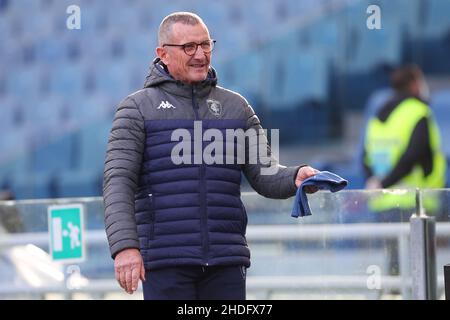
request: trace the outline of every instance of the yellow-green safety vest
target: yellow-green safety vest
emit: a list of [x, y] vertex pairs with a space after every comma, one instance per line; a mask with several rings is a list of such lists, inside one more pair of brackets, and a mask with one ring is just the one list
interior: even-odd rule
[[[369, 208], [375, 212], [396, 208], [407, 209], [415, 207], [415, 188], [441, 188], [445, 187], [446, 167], [446, 160], [441, 150], [441, 146], [439, 130], [432, 116], [431, 110], [426, 104], [415, 98], [407, 98], [398, 105], [384, 123], [375, 117], [369, 121], [365, 140], [366, 156], [364, 160], [367, 166], [371, 168], [374, 175], [381, 180], [394, 168], [408, 147], [413, 131], [419, 121], [424, 117], [429, 118], [430, 143], [432, 154], [433, 168], [431, 173], [426, 177], [420, 165], [415, 165], [410, 173], [390, 188], [395, 189], [413, 189], [403, 194], [387, 191], [382, 195], [372, 198], [369, 202]], [[425, 208], [429, 211], [434, 211], [438, 206], [437, 198], [427, 197], [424, 201]]]

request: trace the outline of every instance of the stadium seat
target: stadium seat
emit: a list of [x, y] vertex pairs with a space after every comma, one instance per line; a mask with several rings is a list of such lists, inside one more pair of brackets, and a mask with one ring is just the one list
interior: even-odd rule
[[28, 141], [30, 140], [31, 134], [29, 128], [23, 127], [15, 127], [14, 129], [4, 134], [0, 140], [0, 147], [2, 151], [0, 157], [0, 163], [4, 164], [1, 161], [8, 160], [12, 158], [15, 158], [18, 154], [22, 154], [26, 152], [28, 147]]
[[16, 1], [9, 1], [9, 8], [10, 12], [18, 13], [22, 13], [23, 12], [23, 8], [28, 8], [26, 9], [31, 11], [29, 12], [35, 12], [39, 11], [41, 1], [31, 0], [22, 0], [18, 2]]
[[[385, 65], [418, 59], [426, 73], [443, 74], [450, 72], [448, 33], [450, 22], [444, 17], [450, 6], [447, 0], [409, 0], [407, 6], [401, 1], [380, 0], [375, 2], [368, 0], [345, 2], [339, 7], [337, 2], [285, 0], [210, 1], [160, 0], [151, 1], [135, 0], [124, 5], [122, 0], [110, 0], [106, 10], [103, 1], [82, 0], [73, 3], [82, 7], [82, 29], [70, 31], [66, 29], [67, 3], [63, 1], [29, 0], [13, 1], [5, 1], [0, 10], [0, 71], [0, 105], [5, 114], [0, 119], [0, 126], [9, 129], [1, 141], [0, 169], [5, 165], [1, 159], [13, 158], [15, 154], [26, 150], [30, 144], [37, 147], [26, 161], [30, 170], [47, 171], [51, 169], [90, 171], [92, 163], [102, 163], [103, 152], [98, 152], [99, 146], [105, 147], [112, 116], [118, 103], [127, 95], [142, 88], [157, 42], [158, 23], [167, 14], [180, 10], [197, 12], [203, 17], [217, 43], [212, 64], [218, 70], [219, 84], [242, 94], [258, 110], [262, 120], [273, 127], [283, 129], [284, 141], [298, 141], [298, 135], [305, 141], [327, 139], [338, 121], [333, 112], [362, 111], [370, 94], [388, 84], [386, 74], [380, 71]], [[381, 7], [382, 30], [368, 30], [365, 26], [368, 15], [366, 9], [372, 3]], [[67, 138], [64, 134], [75, 128], [82, 128], [73, 138], [73, 150], [69, 147], [72, 143], [56, 142]], [[100, 136], [90, 125], [105, 120]], [[49, 153], [61, 155], [61, 159], [47, 157]], [[375, 95], [368, 104], [378, 105]], [[310, 128], [313, 122], [315, 131], [312, 137]], [[76, 155], [70, 159], [66, 157], [71, 151]], [[437, 111], [437, 118], [447, 119]], [[418, 50], [418, 44], [427, 50]], [[29, 13], [24, 15], [24, 5]]]
[[108, 119], [102, 121], [96, 122], [80, 130], [75, 136], [76, 150], [75, 148], [76, 168], [80, 170], [90, 170], [97, 171], [103, 169], [106, 152], [106, 148], [110, 131], [112, 124], [112, 120]]
[[65, 127], [64, 126], [63, 109], [64, 103], [59, 95], [49, 95], [44, 98], [39, 100], [34, 104], [27, 106], [25, 115], [25, 119], [26, 123], [33, 127], [34, 131], [46, 135], [50, 133], [60, 133], [64, 132]]
[[332, 116], [329, 109], [323, 102], [315, 100], [306, 100], [298, 105], [296, 108], [288, 109], [269, 109], [265, 111], [263, 118], [263, 128], [280, 129], [280, 143], [286, 144], [291, 143], [303, 144], [305, 145], [323, 142], [332, 137], [332, 122], [334, 126], [337, 121]]
[[111, 119], [116, 107], [112, 100], [105, 95], [101, 94], [99, 91], [88, 96], [82, 96], [72, 100], [68, 102], [70, 116], [77, 125], [77, 126], [82, 127], [87, 125], [100, 119]]
[[418, 22], [419, 17], [427, 11], [422, 4], [428, 3], [428, 1], [414, 0], [408, 0], [408, 5], [405, 5], [405, 2], [401, 1], [383, 1], [376, 3], [370, 0], [366, 0], [366, 8], [371, 4], [375, 4], [379, 5], [381, 11], [382, 27], [383, 28], [392, 24], [397, 25], [399, 30], [406, 31], [411, 35], [415, 36], [423, 32], [423, 29], [420, 22]]
[[450, 158], [450, 143], [447, 142], [448, 137], [450, 137], [450, 90], [443, 90], [433, 94], [431, 99], [430, 104], [432, 111], [440, 130], [443, 150], [447, 157]]
[[4, 95], [6, 96], [0, 96], [0, 107], [2, 110], [2, 115], [0, 118], [0, 127], [7, 131], [14, 130], [16, 126], [20, 126], [22, 121], [22, 114], [23, 110], [21, 110], [20, 105], [13, 97]]
[[17, 175], [29, 171], [29, 165], [27, 161], [27, 158], [19, 153], [15, 157], [3, 158], [1, 160], [2, 165], [0, 167], [0, 189], [11, 189], [12, 179]]
[[145, 68], [149, 66], [152, 60], [155, 55], [155, 49], [157, 46], [157, 37], [152, 35], [148, 31], [144, 32], [140, 32], [134, 37], [124, 37], [124, 45], [127, 57], [137, 63], [146, 63], [141, 67]]
[[40, 40], [37, 45], [36, 57], [40, 63], [50, 64], [63, 62], [66, 50], [64, 41], [60, 41], [62, 39], [49, 36]]
[[[102, 10], [103, 4], [99, 1], [89, 1], [84, 5], [84, 9], [82, 15], [82, 24], [81, 28], [86, 38], [96, 38], [104, 32], [107, 26], [107, 22], [108, 10]], [[97, 47], [103, 47], [101, 45]]]
[[71, 171], [64, 171], [59, 174], [56, 183], [57, 187], [57, 191], [58, 197], [87, 197], [100, 196], [102, 193], [102, 170], [93, 171], [95, 170], [73, 170]]
[[[127, 30], [127, 32], [137, 32], [139, 29], [139, 19], [136, 19], [136, 12], [139, 10], [138, 3], [131, 1], [124, 6], [122, 1], [110, 1], [111, 10], [106, 10], [106, 17], [108, 21], [108, 29], [113, 30], [121, 30], [119, 31]], [[121, 12], [118, 16], [117, 12]]]
[[75, 167], [74, 142], [74, 138], [72, 134], [67, 134], [67, 135], [60, 137], [55, 141], [52, 141], [46, 145], [40, 146], [36, 149], [30, 151], [31, 170], [36, 173], [43, 172], [63, 172]]
[[[131, 88], [132, 80], [132, 73], [135, 72], [134, 65], [132, 61], [121, 59], [114, 60], [104, 61], [99, 64], [95, 71], [95, 87], [98, 93], [109, 96], [113, 101], [119, 101], [132, 92], [140, 88]], [[142, 79], [143, 82], [146, 79]]]
[[[327, 62], [325, 57], [321, 51], [312, 50], [308, 51], [300, 51], [296, 54], [289, 55], [287, 59], [287, 63], [285, 71], [286, 73], [284, 92], [283, 93], [286, 98], [291, 97], [299, 101], [308, 99], [325, 100], [325, 98], [327, 87]], [[292, 98], [285, 102], [289, 104], [295, 101], [288, 101]]]
[[264, 66], [262, 57], [259, 54], [251, 53], [240, 56], [230, 61], [226, 64], [224, 64], [222, 70], [217, 70], [219, 79], [223, 86], [228, 87], [234, 87], [246, 97], [245, 92], [258, 92], [261, 80], [263, 76]]
[[16, 175], [11, 179], [11, 189], [17, 200], [18, 199], [46, 199], [55, 197], [56, 195], [54, 187], [54, 181], [52, 175], [47, 173], [40, 173], [24, 172]]
[[[294, 108], [306, 99], [315, 99], [322, 100], [325, 98], [327, 87], [327, 63], [325, 58], [323, 52], [311, 48], [305, 49], [296, 46], [296, 39], [294, 33], [281, 39], [277, 39], [264, 49], [265, 65], [263, 72], [263, 101], [271, 108], [279, 109], [288, 108]], [[281, 60], [279, 49], [281, 47], [288, 53]]]
[[9, 22], [7, 18], [9, 16], [0, 10], [0, 38], [3, 39], [7, 39], [9, 35], [8, 30], [9, 32], [9, 25], [8, 27]]
[[332, 15], [328, 15], [316, 22], [301, 29], [298, 36], [311, 44], [310, 45], [322, 50], [334, 63], [338, 63], [343, 54], [343, 49], [339, 50], [339, 44], [342, 40], [343, 30], [346, 26], [338, 18], [337, 13]]
[[367, 0], [354, 3], [343, 11], [343, 16], [346, 20], [346, 24], [341, 26], [345, 29], [345, 43], [346, 61], [344, 66], [347, 72], [362, 72], [383, 64], [389, 64], [394, 65], [400, 62], [402, 46], [402, 22], [397, 19], [384, 19], [384, 12], [381, 4], [380, 8], [381, 12], [381, 29], [372, 30], [367, 28], [367, 19], [369, 16], [366, 12], [369, 5], [374, 4]]
[[41, 93], [39, 91], [41, 82], [43, 81], [43, 76], [42, 65], [37, 65], [26, 66], [20, 65], [16, 67], [15, 72], [11, 72], [6, 79], [6, 90], [7, 94], [17, 98], [20, 97], [22, 101], [35, 101], [39, 97]]
[[443, 36], [450, 31], [450, 21], [448, 18], [448, 14], [450, 11], [450, 1], [432, 0], [427, 0], [426, 3], [426, 14], [427, 12], [425, 27], [423, 31], [426, 37], [438, 37]]
[[[395, 27], [391, 29], [384, 29], [373, 31], [366, 29], [354, 33], [356, 37], [348, 41], [353, 41], [357, 44], [354, 49], [355, 53], [349, 56], [348, 63], [348, 71], [358, 71], [365, 70], [384, 64], [397, 65], [400, 61], [402, 40], [400, 31]], [[358, 26], [355, 30], [359, 30]]]
[[86, 68], [87, 66], [80, 62], [75, 63], [64, 63], [56, 65], [52, 68], [50, 76], [50, 90], [52, 93], [61, 95], [67, 98], [71, 98], [75, 96], [84, 95], [86, 88]]
[[389, 79], [390, 69], [383, 67], [379, 67], [379, 68], [367, 70], [360, 72], [346, 72], [336, 75], [336, 77], [333, 81], [333, 86], [339, 86], [333, 90], [338, 92], [338, 95], [333, 98], [338, 99], [343, 102], [343, 107], [347, 110], [363, 110], [367, 102], [368, 97], [376, 90], [389, 86]]
[[423, 71], [428, 74], [439, 75], [444, 76], [450, 74], [450, 61], [448, 58], [450, 55], [450, 29], [448, 33], [440, 37], [430, 37], [423, 40], [423, 46], [427, 50], [423, 50], [422, 63], [423, 67]]

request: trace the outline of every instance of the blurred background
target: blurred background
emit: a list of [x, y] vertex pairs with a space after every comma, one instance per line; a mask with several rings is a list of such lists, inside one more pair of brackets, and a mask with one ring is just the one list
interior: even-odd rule
[[[213, 56], [213, 65], [218, 72], [219, 84], [237, 91], [247, 98], [261, 118], [264, 128], [280, 128], [281, 164], [292, 165], [305, 162], [322, 169], [332, 170], [348, 179], [352, 188], [362, 188], [364, 184], [359, 161], [362, 132], [367, 115], [388, 97], [389, 71], [401, 64], [411, 62], [418, 64], [424, 71], [431, 90], [431, 103], [445, 139], [450, 126], [450, 22], [447, 15], [450, 10], [450, 1], [444, 0], [262, 0], [192, 1], [132, 0], [0, 0], [0, 126], [3, 132], [0, 142], [0, 189], [10, 190], [15, 199], [68, 197], [100, 195], [103, 162], [108, 135], [116, 106], [127, 95], [141, 88], [155, 51], [159, 22], [172, 11], [192, 11], [203, 17], [217, 43]], [[76, 4], [81, 8], [81, 30], [69, 30], [66, 26], [68, 6]], [[366, 10], [373, 3], [381, 8], [381, 29], [369, 30], [365, 24], [370, 15]]]
[[[416, 63], [424, 71], [430, 90], [430, 105], [440, 128], [446, 157], [450, 156], [450, 145], [446, 140], [450, 135], [450, 0], [162, 0], [0, 0], [0, 191], [0, 199], [52, 199], [0, 203], [1, 231], [0, 244], [1, 260], [0, 297], [51, 298], [49, 292], [62, 292], [62, 298], [71, 298], [70, 287], [64, 283], [71, 274], [48, 257], [47, 211], [48, 205], [72, 203], [69, 198], [101, 196], [103, 164], [109, 132], [116, 107], [123, 98], [141, 88], [155, 52], [159, 22], [173, 11], [193, 11], [203, 18], [217, 44], [213, 53], [213, 66], [218, 71], [219, 84], [244, 95], [260, 117], [264, 128], [280, 129], [280, 161], [287, 166], [307, 162], [318, 169], [333, 171], [349, 180], [349, 189], [363, 189], [365, 182], [360, 161], [365, 124], [369, 116], [390, 97], [389, 76], [393, 69], [405, 63]], [[292, 201], [267, 200], [253, 193], [242, 195], [249, 214], [249, 237], [254, 263], [249, 272], [249, 298], [342, 298], [348, 289], [350, 298], [380, 299], [393, 292], [405, 298], [411, 298], [409, 259], [409, 230], [398, 224], [373, 224], [374, 217], [367, 208], [367, 202], [377, 191], [346, 190], [337, 194], [319, 193], [310, 199], [314, 214], [309, 220], [298, 221], [289, 217]], [[81, 267], [85, 278], [78, 279], [78, 288], [89, 279], [91, 284], [85, 288], [91, 298], [124, 297], [114, 280], [113, 267], [104, 237], [102, 198], [74, 199], [85, 207], [89, 258]], [[438, 296], [442, 297], [443, 284], [442, 265], [450, 261], [450, 225], [440, 221], [436, 235], [438, 242]], [[401, 276], [391, 276], [385, 265], [392, 239], [396, 239], [401, 265]], [[371, 290], [366, 284], [369, 266], [380, 266], [384, 279], [382, 290]], [[81, 8], [81, 29], [69, 30], [66, 25], [70, 4]], [[378, 5], [381, 11], [381, 29], [369, 30], [367, 24], [369, 5]], [[425, 191], [424, 198], [439, 195], [443, 200], [443, 217], [449, 217], [450, 192], [445, 191]], [[408, 222], [412, 211], [405, 210], [400, 222]]]

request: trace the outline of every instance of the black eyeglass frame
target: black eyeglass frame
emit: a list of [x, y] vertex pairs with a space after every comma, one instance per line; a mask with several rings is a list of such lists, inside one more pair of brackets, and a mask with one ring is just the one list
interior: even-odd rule
[[[192, 42], [187, 43], [183, 44], [163, 44], [162, 47], [168, 46], [179, 47], [183, 48], [184, 53], [189, 56], [194, 56], [197, 51], [199, 46], [201, 47], [204, 53], [211, 53], [213, 50], [215, 46], [216, 40], [212, 39], [210, 39], [200, 43]], [[189, 46], [190, 45], [195, 45], [195, 49], [192, 54], [189, 54], [186, 50], [187, 46]], [[211, 45], [211, 50], [207, 51], [204, 50], [202, 46], [202, 45], [206, 43], [209, 42], [210, 47]]]

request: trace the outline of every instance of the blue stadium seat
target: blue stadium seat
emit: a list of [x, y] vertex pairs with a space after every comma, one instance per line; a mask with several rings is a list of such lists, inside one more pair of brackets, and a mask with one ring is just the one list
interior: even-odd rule
[[441, 90], [441, 91], [434, 93], [431, 98], [430, 105], [432, 109], [434, 117], [438, 125], [440, 131], [441, 141], [441, 145], [444, 153], [447, 159], [447, 173], [446, 188], [450, 187], [450, 143], [447, 142], [448, 137], [450, 137], [450, 90]]
[[0, 118], [0, 127], [4, 129], [7, 132], [11, 130], [15, 129], [15, 127], [20, 125], [20, 115], [21, 111], [17, 100], [10, 96], [0, 96], [0, 107], [2, 111], [2, 115]]
[[31, 150], [29, 157], [31, 164], [31, 170], [34, 172], [63, 172], [75, 167], [74, 142], [74, 138], [71, 133], [60, 138], [45, 145], [41, 146], [34, 150]]
[[[136, 32], [139, 28], [139, 20], [135, 18], [139, 10], [137, 3], [129, 2], [125, 7], [122, 0], [117, 2], [111, 1], [107, 4], [110, 6], [110, 10], [106, 10], [107, 17], [109, 29], [116, 30], [127, 30], [127, 32]], [[104, 10], [103, 8], [100, 10]], [[120, 12], [120, 14], [116, 13]]]
[[359, 72], [369, 70], [377, 65], [388, 64], [394, 65], [400, 63], [402, 43], [402, 35], [401, 22], [397, 20], [382, 19], [381, 29], [377, 30], [369, 30], [366, 26], [368, 16], [366, 10], [371, 1], [362, 1], [346, 9], [344, 13], [348, 23], [345, 31], [346, 39], [346, 50], [347, 54], [345, 67], [347, 71], [354, 72]]
[[257, 2], [251, 1], [241, 1], [236, 3], [239, 7], [242, 18], [242, 22], [244, 23], [248, 21], [253, 25], [259, 25], [263, 21], [268, 24], [272, 25], [275, 23], [279, 23], [276, 19], [275, 13], [277, 9], [278, 1]]
[[[263, 70], [263, 96], [264, 102], [271, 108], [279, 109], [286, 108], [293, 108], [299, 105], [304, 100], [309, 99], [324, 100], [326, 95], [328, 75], [327, 63], [323, 51], [312, 48], [300, 48], [296, 46], [296, 40], [293, 34], [287, 37], [273, 41], [265, 51], [265, 66]], [[286, 54], [280, 60], [280, 46]]]
[[88, 170], [90, 169], [95, 171], [103, 169], [106, 152], [106, 148], [112, 123], [110, 119], [108, 119], [103, 121], [97, 122], [81, 129], [77, 134], [75, 138], [76, 139], [77, 147], [75, 155], [77, 159], [76, 168], [82, 170]]
[[[111, 40], [110, 39], [111, 36], [106, 34], [87, 34], [82, 37], [83, 42], [82, 40], [80, 44], [81, 52], [82, 57], [87, 57], [85, 64], [88, 64], [93, 62], [97, 63], [93, 65], [94, 66], [89, 65], [91, 68], [95, 70], [96, 64], [101, 61], [110, 57], [110, 53], [109, 46]], [[101, 36], [101, 40], [97, 39]]]
[[[422, 68], [425, 73], [430, 74], [445, 76], [450, 73], [450, 61], [448, 58], [450, 55], [449, 34], [438, 38], [427, 38], [423, 40], [423, 47], [427, 50], [423, 50], [422, 57]], [[415, 46], [413, 39], [412, 43], [413, 47]]]
[[[51, 17], [47, 11], [40, 8], [38, 11], [28, 11], [29, 12], [34, 12], [34, 14], [26, 14], [26, 18], [21, 20], [23, 23], [23, 37], [38, 38], [52, 36], [53, 27]], [[33, 9], [26, 7], [29, 10], [33, 10]], [[38, 0], [34, 2], [39, 2]], [[19, 14], [23, 14], [22, 12]]]
[[22, 0], [20, 1], [9, 1], [9, 9], [11, 12], [18, 13], [23, 13], [23, 9], [26, 8], [31, 12], [35, 12], [40, 10], [41, 1], [31, 0]]
[[298, 105], [296, 108], [282, 109], [263, 109], [260, 115], [263, 120], [263, 128], [279, 129], [281, 143], [304, 144], [314, 144], [326, 141], [333, 138], [333, 126], [338, 125], [338, 121], [332, 117], [331, 109], [327, 105], [320, 101], [312, 100], [307, 100]]
[[20, 155], [7, 159], [2, 158], [0, 168], [0, 189], [4, 188], [6, 189], [10, 189], [14, 176], [26, 172], [28, 172], [29, 168], [26, 156]]
[[218, 41], [217, 42], [214, 51], [213, 62], [220, 61], [224, 59], [236, 58], [236, 56], [246, 51], [253, 46], [255, 42], [262, 37], [259, 29], [253, 25], [244, 27], [241, 25], [222, 19], [212, 23], [210, 33], [211, 37]]
[[443, 150], [447, 157], [450, 158], [450, 144], [447, 140], [450, 136], [450, 90], [443, 90], [433, 94], [430, 103], [431, 108], [441, 133], [441, 138]]
[[47, 130], [52, 130], [58, 132], [58, 131], [62, 132], [64, 128], [62, 111], [63, 107], [63, 101], [59, 95], [49, 95], [33, 104], [27, 106], [25, 115], [26, 123], [32, 126], [36, 131], [40, 131], [44, 134], [48, 135], [50, 131], [44, 132], [41, 131]]
[[119, 60], [111, 60], [100, 63], [96, 69], [95, 77], [96, 89], [98, 93], [109, 96], [113, 101], [119, 101], [132, 92], [140, 88], [131, 88], [132, 80], [132, 75], [135, 69], [132, 61], [121, 59]]
[[[9, 27], [9, 22], [7, 18], [8, 16], [6, 13], [2, 12], [0, 12], [0, 39], [8, 39], [9, 35], [8, 29]], [[1, 49], [0, 52], [1, 54]]]
[[61, 172], [58, 176], [57, 183], [57, 191], [58, 197], [84, 197], [101, 196], [102, 192], [102, 170], [95, 171], [91, 170], [75, 170], [73, 171], [67, 171]]
[[28, 141], [30, 140], [31, 134], [29, 128], [23, 127], [17, 127], [12, 130], [5, 132], [0, 140], [0, 147], [1, 151], [0, 160], [4, 160], [26, 152], [28, 148]]
[[[285, 88], [284, 96], [301, 101], [307, 99], [325, 100], [325, 98], [327, 87], [327, 68], [326, 59], [322, 52], [322, 51], [315, 50], [305, 51], [307, 50], [298, 52], [298, 55], [292, 54], [287, 57]], [[286, 103], [294, 102], [292, 100]]]
[[309, 42], [311, 46], [323, 50], [333, 63], [339, 63], [338, 59], [341, 59], [343, 54], [342, 46], [339, 45], [342, 40], [342, 31], [346, 26], [339, 19], [337, 13], [332, 15], [326, 15], [318, 21], [304, 28], [302, 28], [299, 34], [301, 40]]
[[428, 13], [426, 17], [426, 22], [425, 27], [423, 31], [426, 37], [439, 37], [450, 31], [450, 20], [448, 17], [450, 10], [450, 1], [434, 0], [427, 0], [426, 3], [427, 8], [426, 12]]
[[42, 75], [43, 77], [42, 66], [40, 65], [34, 65], [30, 66], [17, 66], [14, 72], [11, 72], [6, 79], [6, 92], [10, 95], [17, 98], [26, 99], [26, 101], [36, 101], [36, 99], [39, 95], [40, 84], [41, 84], [43, 80]]
[[100, 93], [97, 93], [87, 96], [78, 97], [73, 100], [68, 102], [70, 110], [69, 112], [72, 119], [80, 126], [84, 126], [94, 121], [98, 121], [100, 119], [111, 119], [116, 107], [106, 94], [104, 95]]
[[46, 173], [37, 173], [25, 172], [17, 175], [12, 178], [11, 189], [17, 200], [18, 199], [45, 199], [52, 198], [56, 195], [54, 190], [53, 183], [53, 179], [51, 175]]
[[112, 7], [105, 11], [104, 3], [101, 1], [87, 1], [83, 6], [82, 14], [81, 29], [83, 34], [87, 38], [99, 38], [108, 26], [108, 11], [112, 10]]
[[349, 62], [348, 66], [350, 71], [361, 70], [365, 70], [384, 64], [396, 65], [400, 62], [402, 41], [401, 38], [401, 32], [397, 29], [388, 29], [376, 30], [375, 32], [365, 29], [364, 31], [359, 33], [358, 40], [354, 39], [353, 40], [359, 43], [355, 49], [356, 50], [355, 55], [347, 62]]
[[[222, 25], [229, 20], [229, 14], [227, 14], [229, 10], [230, 5], [228, 3], [220, 1], [208, 1], [207, 5], [203, 5], [202, 1], [197, 1], [197, 5], [195, 7], [195, 12], [204, 18], [206, 24], [211, 27], [210, 32], [218, 26], [214, 26], [217, 22], [217, 25]], [[196, 3], [191, 3], [194, 5]]]
[[419, 17], [428, 10], [423, 9], [422, 3], [426, 3], [429, 1], [414, 0], [400, 1], [384, 0], [377, 2], [379, 3], [369, 0], [365, 0], [366, 8], [371, 4], [379, 5], [381, 10], [382, 28], [388, 27], [392, 24], [398, 25], [399, 30], [407, 31], [409, 35], [415, 36], [422, 33], [423, 29], [419, 21]]
[[125, 37], [124, 42], [125, 49], [127, 58], [132, 60], [137, 64], [142, 64], [142, 68], [147, 68], [150, 64], [152, 60], [156, 55], [155, 50], [157, 46], [157, 37], [146, 30], [145, 32], [141, 32], [137, 33], [135, 37]]
[[41, 63], [50, 64], [59, 63], [64, 61], [66, 52], [65, 42], [61, 38], [57, 38], [52, 36], [48, 36], [40, 40], [37, 45], [36, 56], [37, 60]]
[[346, 110], [363, 110], [367, 102], [369, 96], [374, 92], [379, 89], [389, 86], [389, 81], [390, 69], [383, 67], [359, 72], [337, 74], [335, 79], [333, 79], [333, 83], [332, 92], [336, 95], [331, 98], [334, 99], [338, 99]]
[[247, 98], [247, 96], [254, 96], [259, 91], [263, 77], [263, 73], [265, 64], [261, 56], [256, 53], [250, 52], [224, 63], [220, 64], [218, 69], [216, 69], [220, 84], [225, 87], [238, 92]]
[[86, 85], [86, 68], [87, 66], [80, 62], [78, 63], [63, 63], [53, 66], [50, 76], [50, 89], [52, 93], [61, 95], [67, 98], [82, 95], [85, 93]]
[[[62, 179], [68, 194], [81, 194], [83, 190], [91, 190], [96, 173], [101, 170], [112, 116], [119, 101], [132, 92], [141, 88], [156, 46], [158, 22], [168, 13], [182, 10], [198, 12], [210, 27], [211, 35], [218, 40], [212, 61], [219, 72], [219, 83], [242, 94], [252, 102], [261, 103], [269, 113], [268, 122], [306, 140], [328, 136], [334, 120], [327, 99], [348, 109], [362, 109], [370, 92], [386, 84], [385, 77], [376, 72], [378, 65], [399, 63], [405, 29], [415, 44], [419, 38], [425, 49], [421, 56], [425, 72], [447, 74], [450, 69], [449, 49], [446, 34], [450, 27], [450, 20], [445, 18], [450, 8], [450, 1], [433, 0], [379, 1], [363, 0], [347, 3], [347, 7], [335, 12], [322, 10], [330, 1], [258, 0], [235, 1], [137, 0], [124, 4], [123, 0], [110, 0], [106, 8], [104, 1], [81, 0], [73, 2], [82, 7], [82, 30], [70, 32], [65, 29], [67, 1], [11, 0], [0, 12], [0, 71], [0, 96], [12, 97], [0, 100], [0, 107], [4, 112], [0, 120], [0, 127], [7, 129], [0, 142], [0, 161], [28, 148], [30, 138], [39, 141], [58, 136], [65, 131], [65, 104], [70, 104], [69, 113], [77, 125], [86, 126], [68, 142], [66, 137], [33, 151], [31, 158], [22, 157], [30, 170], [41, 172], [72, 170]], [[381, 6], [382, 30], [369, 30], [365, 27], [367, 16], [366, 9], [371, 3]], [[327, 96], [330, 61], [343, 68], [337, 74], [339, 101]], [[446, 112], [435, 96], [434, 109], [444, 137], [449, 136]], [[370, 100], [365, 110], [371, 115], [372, 106], [379, 105], [384, 98], [376, 92]], [[6, 100], [19, 100], [26, 121], [20, 119], [21, 109]], [[98, 125], [89, 125], [93, 121], [103, 121]], [[307, 28], [300, 28], [305, 21]]]

